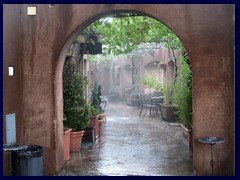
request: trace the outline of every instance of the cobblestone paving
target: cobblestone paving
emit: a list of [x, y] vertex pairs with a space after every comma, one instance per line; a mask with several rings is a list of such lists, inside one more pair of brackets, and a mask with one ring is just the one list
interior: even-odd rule
[[164, 121], [159, 117], [149, 117], [148, 114], [143, 118], [138, 115], [140, 109], [127, 106], [125, 103], [109, 103], [106, 108], [107, 120], [104, 126], [104, 130], [103, 134], [93, 145], [89, 146], [84, 145], [79, 153], [72, 153], [69, 161], [65, 163], [63, 167], [58, 174], [60, 176], [189, 176], [193, 175], [192, 160], [192, 154], [183, 142], [181, 127], [169, 125], [171, 124]]

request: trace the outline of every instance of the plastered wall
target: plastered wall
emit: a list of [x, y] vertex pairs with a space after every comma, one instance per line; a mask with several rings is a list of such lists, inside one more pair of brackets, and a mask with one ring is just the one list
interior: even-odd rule
[[[163, 22], [177, 34], [188, 52], [191, 62], [193, 74], [193, 136], [195, 140], [203, 136], [214, 135], [224, 137], [225, 143], [214, 146], [216, 160], [215, 171], [216, 175], [234, 175], [235, 171], [234, 162], [234, 92], [234, 53], [233, 49], [234, 41], [234, 5], [166, 5], [149, 4], [145, 5], [137, 4], [106, 4], [64, 5], [56, 4], [51, 8], [46, 4], [36, 5], [37, 9], [37, 16], [27, 16], [26, 11], [27, 5], [4, 5], [3, 22], [3, 37], [4, 68], [3, 75], [4, 85], [3, 90], [4, 94], [3, 105], [3, 133], [5, 142], [5, 115], [9, 113], [16, 113], [17, 129], [17, 142], [25, 144], [38, 144], [45, 147], [44, 156], [44, 175], [51, 175], [56, 173], [63, 164], [63, 154], [62, 95], [62, 70], [65, 57], [70, 46], [79, 31], [90, 23], [99, 18], [117, 11], [128, 10], [145, 13]], [[196, 175], [211, 175], [211, 169], [209, 164], [210, 154], [208, 146], [195, 142], [193, 149], [193, 165], [196, 171]], [[7, 68], [10, 64], [14, 64], [16, 75], [12, 78], [8, 77]], [[4, 174], [7, 175], [7, 155], [4, 155]]]

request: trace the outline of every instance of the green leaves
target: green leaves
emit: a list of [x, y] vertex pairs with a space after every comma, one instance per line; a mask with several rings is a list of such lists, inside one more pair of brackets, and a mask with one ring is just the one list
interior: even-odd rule
[[85, 99], [85, 91], [87, 87], [88, 81], [87, 77], [75, 73], [73, 74], [72, 75], [71, 80], [65, 85], [63, 93], [64, 103], [64, 115], [67, 119], [63, 121], [65, 127], [73, 128], [73, 129], [77, 131], [79, 130], [83, 130], [87, 125], [89, 121], [90, 111], [90, 105], [88, 105]]
[[95, 31], [98, 35], [99, 33], [100, 40], [104, 45], [108, 46], [107, 52], [104, 52], [104, 54], [109, 54], [111, 51], [114, 55], [125, 54], [129, 53], [138, 47], [136, 46], [146, 42], [158, 44], [163, 42], [168, 43], [170, 38], [176, 49], [179, 41], [175, 34], [164, 25], [158, 21], [152, 18], [144, 16], [130, 16], [130, 14], [126, 14], [121, 18], [103, 18], [93, 23], [82, 32], [86, 35], [88, 31], [91, 32]]
[[91, 115], [95, 115], [102, 112], [102, 109], [100, 105], [101, 103], [101, 97], [100, 99], [101, 93], [101, 88], [99, 84], [99, 87], [96, 83], [93, 85], [92, 94], [92, 99], [91, 106], [95, 109], [93, 109], [94, 111], [92, 112], [97, 114], [93, 114]]
[[[152, 76], [148, 75], [141, 80], [141, 83], [165, 94], [165, 100], [170, 103], [173, 102], [179, 105], [178, 113], [180, 120], [186, 124], [191, 124], [192, 100], [192, 94], [191, 67], [185, 50], [181, 42], [178, 38], [167, 26], [152, 18], [144, 16], [132, 16], [129, 12], [124, 14], [117, 14], [111, 17], [101, 19], [93, 23], [83, 31], [95, 31], [99, 36], [99, 40], [107, 47], [103, 49], [103, 56], [98, 56], [97, 60], [101, 59], [106, 63], [110, 59], [115, 59], [109, 56], [124, 54], [127, 54], [127, 56], [133, 63], [133, 60], [144, 55], [147, 53], [151, 54], [153, 48], [162, 45], [168, 48], [168, 52], [169, 58], [174, 62], [175, 71], [179, 76], [175, 76], [171, 82], [165, 82], [164, 85]], [[181, 58], [180, 69], [177, 66], [177, 59], [175, 53], [175, 49], [187, 58]], [[132, 64], [133, 70], [134, 68], [134, 64]]]
[[141, 83], [146, 86], [150, 88], [155, 90], [156, 91], [162, 93], [160, 94], [165, 94], [165, 90], [166, 92], [165, 88], [166, 88], [164, 84], [160, 80], [156, 79], [156, 77], [152, 75], [146, 75], [140, 80], [140, 84]]
[[191, 69], [190, 64], [186, 63], [188, 62], [188, 59], [185, 59], [182, 55], [180, 59], [181, 66], [177, 73], [178, 73], [178, 76], [175, 85], [174, 83], [174, 88], [173, 99], [176, 104], [178, 104], [178, 112], [177, 114], [180, 122], [184, 124], [187, 127], [191, 127], [192, 121], [192, 84]]

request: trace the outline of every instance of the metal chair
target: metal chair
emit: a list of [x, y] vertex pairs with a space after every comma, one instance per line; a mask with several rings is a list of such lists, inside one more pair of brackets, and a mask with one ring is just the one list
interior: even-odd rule
[[101, 101], [100, 105], [103, 111], [105, 111], [105, 109], [107, 105], [108, 99], [105, 97], [101, 96], [100, 99], [101, 97]]
[[158, 115], [159, 115], [160, 109], [160, 104], [163, 103], [163, 96], [159, 96], [155, 97], [151, 97], [150, 99], [150, 103], [143, 103], [146, 102], [146, 99], [142, 99], [142, 104], [141, 109], [139, 115], [140, 117], [144, 108], [145, 110], [145, 112], [143, 116], [144, 118], [148, 109], [149, 111], [149, 116], [153, 116], [151, 117]]

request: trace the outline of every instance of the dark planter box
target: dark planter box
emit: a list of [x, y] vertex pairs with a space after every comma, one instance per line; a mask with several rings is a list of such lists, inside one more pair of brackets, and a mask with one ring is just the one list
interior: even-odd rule
[[176, 120], [177, 105], [171, 105], [161, 104], [161, 109], [162, 119], [169, 122], [175, 122]]
[[193, 138], [192, 131], [193, 130], [189, 129], [183, 125], [181, 124], [183, 134], [182, 132], [182, 134], [184, 139], [184, 143], [186, 146], [187, 147], [191, 150], [192, 150], [193, 144]]

